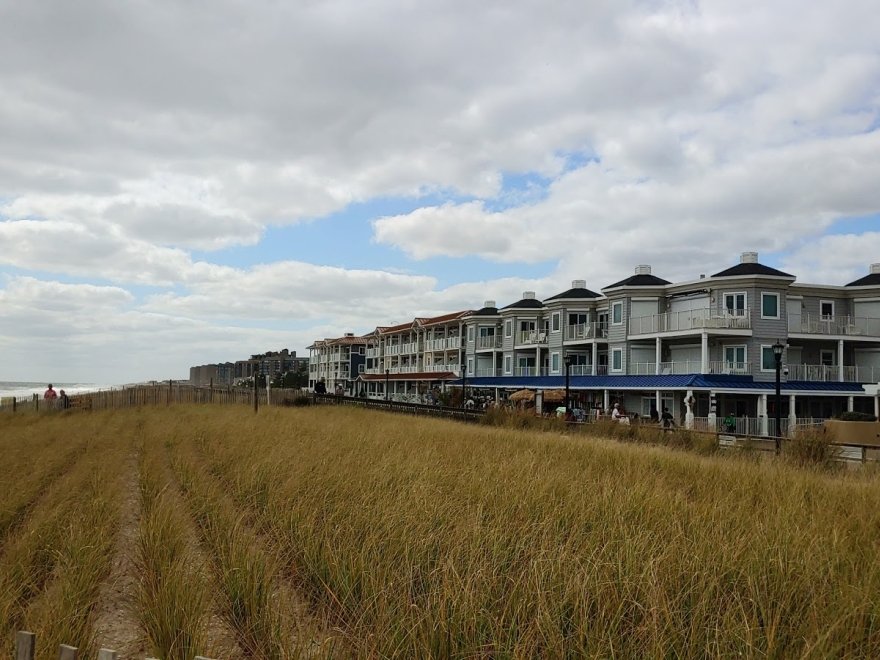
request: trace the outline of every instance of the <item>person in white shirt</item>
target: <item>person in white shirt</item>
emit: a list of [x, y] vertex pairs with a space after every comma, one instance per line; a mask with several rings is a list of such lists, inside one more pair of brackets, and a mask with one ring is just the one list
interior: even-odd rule
[[622, 416], [619, 409], [619, 403], [614, 403], [611, 415], [612, 421], [619, 422]]

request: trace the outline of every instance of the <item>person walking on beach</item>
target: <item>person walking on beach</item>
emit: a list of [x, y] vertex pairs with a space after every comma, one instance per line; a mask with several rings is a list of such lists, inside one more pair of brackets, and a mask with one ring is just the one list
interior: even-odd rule
[[61, 410], [65, 410], [70, 408], [70, 400], [64, 389], [61, 389], [58, 399], [58, 404]]
[[47, 403], [50, 407], [54, 407], [58, 395], [50, 382], [47, 389], [44, 393], [43, 398]]
[[674, 420], [673, 416], [669, 411], [667, 407], [663, 407], [663, 412], [661, 416], [661, 420], [664, 431], [671, 431], [674, 425]]

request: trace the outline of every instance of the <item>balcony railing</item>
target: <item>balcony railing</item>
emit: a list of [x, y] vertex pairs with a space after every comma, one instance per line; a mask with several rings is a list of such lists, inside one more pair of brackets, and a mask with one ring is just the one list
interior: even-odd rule
[[500, 369], [482, 368], [484, 369], [476, 369], [476, 377], [498, 377], [502, 376], [502, 370]]
[[845, 365], [842, 369], [837, 365], [789, 364], [785, 366], [788, 371], [787, 380], [792, 381], [797, 380], [823, 382], [836, 382], [841, 380], [841, 372], [842, 370], [842, 382], [875, 383], [880, 382], [880, 367]]
[[589, 323], [570, 325], [565, 328], [565, 341], [574, 341], [598, 339], [602, 339], [607, 338], [607, 324], [594, 322]]
[[880, 319], [874, 318], [842, 316], [834, 317], [823, 317], [818, 315], [802, 314], [789, 314], [788, 319], [788, 325], [789, 333], [798, 334], [841, 335], [876, 337], [880, 337]]
[[709, 329], [751, 329], [749, 309], [719, 311], [705, 308], [676, 312], [672, 312], [631, 318], [629, 322], [629, 334], [634, 335]]
[[476, 349], [494, 349], [501, 348], [502, 344], [501, 336], [481, 336], [477, 338], [477, 342]]
[[458, 363], [451, 363], [447, 364], [435, 364], [429, 365], [424, 368], [424, 371], [429, 372], [451, 372], [458, 373], [460, 366]]
[[[702, 370], [702, 362], [698, 360], [683, 360], [678, 361], [655, 363], [657, 362], [639, 362], [630, 364], [628, 373], [632, 375], [651, 375], [655, 374], [666, 375], [700, 374]], [[706, 373], [715, 374], [747, 375], [751, 373], [751, 364], [747, 362], [709, 361], [707, 365]]]
[[384, 355], [399, 355], [401, 351], [401, 347], [398, 343], [394, 345], [386, 345], [384, 351]]
[[569, 367], [569, 374], [572, 376], [577, 376], [592, 375], [592, 364], [576, 364]]
[[378, 357], [382, 354], [381, 353], [379, 348], [367, 348], [366, 351], [366, 357], [374, 358]]
[[544, 376], [548, 375], [548, 369], [544, 368], [532, 367], [516, 367], [514, 370], [514, 376]]
[[517, 345], [543, 345], [547, 343], [547, 334], [542, 331], [520, 331], [517, 335]]

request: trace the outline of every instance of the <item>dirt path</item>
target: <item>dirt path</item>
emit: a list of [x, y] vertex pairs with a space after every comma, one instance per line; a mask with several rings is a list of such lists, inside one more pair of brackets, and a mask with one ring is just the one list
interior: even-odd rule
[[135, 603], [137, 588], [137, 572], [134, 560], [137, 543], [141, 504], [138, 485], [140, 480], [137, 451], [133, 450], [126, 461], [126, 474], [123, 480], [124, 493], [120, 513], [120, 525], [117, 534], [111, 571], [100, 590], [93, 623], [95, 640], [98, 647], [116, 650], [121, 660], [143, 658], [146, 654], [145, 641], [139, 624]]

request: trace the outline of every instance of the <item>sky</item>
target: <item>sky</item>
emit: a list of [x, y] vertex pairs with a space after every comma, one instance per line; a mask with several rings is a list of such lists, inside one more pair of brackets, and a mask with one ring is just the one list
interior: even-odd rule
[[368, 331], [421, 316], [514, 302], [528, 289], [548, 298], [583, 278], [594, 291], [629, 275], [641, 263], [670, 281], [692, 279], [736, 264], [742, 251], [758, 251], [761, 262], [795, 274], [801, 282], [844, 284], [867, 273], [880, 258], [880, 19], [875, 0], [799, 1], [505, 0], [427, 2], [410, 0], [222, 0], [182, 2], [95, 0], [0, 0], [0, 380], [119, 383], [187, 377], [191, 365], [247, 358], [252, 353], [288, 348], [302, 354], [314, 339]]

